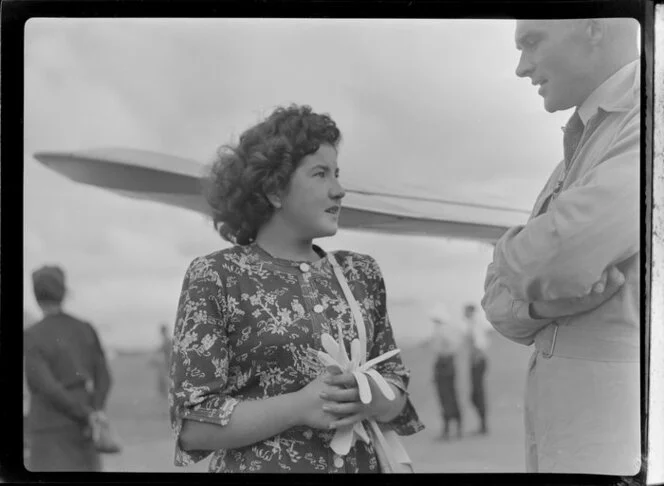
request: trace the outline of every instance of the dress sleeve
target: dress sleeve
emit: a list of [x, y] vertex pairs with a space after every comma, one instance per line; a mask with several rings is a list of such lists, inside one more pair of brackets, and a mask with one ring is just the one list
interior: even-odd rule
[[[374, 334], [373, 341], [367, 345], [371, 347], [366, 360], [369, 360], [397, 348], [387, 310], [386, 289], [382, 273], [377, 263], [373, 258], [369, 257], [369, 263], [367, 275], [369, 282], [369, 300], [373, 301], [374, 321]], [[407, 389], [410, 377], [410, 372], [405, 366], [399, 353], [393, 357], [376, 365], [375, 370], [382, 375], [384, 379], [404, 392], [407, 397], [406, 403], [400, 414], [392, 420], [389, 423], [399, 435], [411, 435], [423, 429], [425, 425], [420, 421], [408, 395]]]
[[171, 374], [170, 407], [171, 423], [176, 439], [175, 466], [186, 466], [200, 461], [214, 451], [186, 451], [180, 448], [179, 438], [184, 419], [211, 423], [223, 426], [227, 424], [238, 401], [227, 393], [229, 360], [228, 345], [224, 307], [224, 293], [220, 275], [213, 267], [213, 261], [201, 256], [192, 262], [186, 272], [179, 301], [174, 331], [171, 364]]

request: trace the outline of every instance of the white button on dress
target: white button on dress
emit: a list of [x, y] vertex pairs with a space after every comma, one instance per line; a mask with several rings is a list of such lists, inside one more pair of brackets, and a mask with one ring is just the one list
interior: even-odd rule
[[316, 304], [313, 309], [316, 313], [321, 313], [323, 310], [323, 306], [320, 304]]
[[334, 466], [338, 468], [339, 468], [343, 467], [344, 463], [343, 457], [340, 456], [335, 454], [334, 461]]
[[302, 272], [307, 272], [310, 270], [310, 266], [306, 263], [301, 263], [299, 267]]

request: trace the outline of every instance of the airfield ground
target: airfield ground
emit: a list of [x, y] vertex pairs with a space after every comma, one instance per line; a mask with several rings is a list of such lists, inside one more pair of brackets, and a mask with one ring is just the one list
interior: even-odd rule
[[[465, 416], [466, 437], [448, 442], [439, 441], [440, 427], [439, 411], [432, 384], [431, 370], [434, 357], [431, 351], [421, 347], [402, 348], [403, 358], [412, 373], [410, 389], [411, 399], [427, 428], [418, 434], [403, 439], [417, 472], [438, 473], [524, 472], [523, 392], [526, 367], [530, 349], [512, 343], [493, 333], [487, 377], [487, 388], [490, 423], [490, 435], [482, 437], [469, 436], [477, 426], [477, 418], [470, 404], [466, 353], [460, 355], [459, 395]], [[186, 468], [173, 467], [173, 440], [168, 423], [167, 406], [157, 395], [155, 370], [149, 365], [149, 354], [118, 355], [112, 362], [114, 384], [108, 407], [108, 413], [125, 445], [122, 454], [104, 456], [104, 470], [123, 472], [206, 472], [207, 460]]]

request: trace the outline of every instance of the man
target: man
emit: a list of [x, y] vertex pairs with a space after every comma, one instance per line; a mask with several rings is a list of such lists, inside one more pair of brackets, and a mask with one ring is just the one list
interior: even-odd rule
[[437, 304], [429, 311], [429, 317], [434, 324], [434, 330], [432, 336], [424, 343], [434, 350], [435, 355], [434, 370], [434, 380], [442, 417], [443, 429], [439, 439], [449, 440], [450, 424], [456, 421], [456, 437], [461, 438], [463, 434], [462, 416], [458, 401], [456, 386], [456, 366], [455, 361], [462, 342], [462, 332], [451, 319], [446, 307], [442, 304]]
[[637, 44], [638, 24], [632, 19], [578, 19], [570, 20], [526, 20], [516, 22], [516, 47], [522, 52], [515, 74], [533, 80], [548, 112], [575, 108], [563, 135], [565, 158], [556, 168], [538, 198], [527, 225], [510, 229], [496, 244], [493, 261], [488, 267], [482, 304], [490, 323], [503, 335], [518, 343], [535, 346], [527, 378], [525, 416], [528, 471], [625, 475], [637, 474], [640, 466], [639, 367], [639, 208], [640, 68]]
[[476, 317], [476, 308], [474, 304], [469, 304], [464, 307], [464, 319], [467, 326], [467, 330], [469, 339], [469, 345], [471, 376], [471, 401], [478, 415], [480, 422], [480, 426], [474, 435], [484, 435], [488, 434], [485, 387], [484, 384], [488, 360], [487, 353], [489, 342], [487, 334], [487, 324], [479, 321]]
[[35, 271], [32, 276], [35, 297], [44, 315], [43, 319], [30, 327], [24, 332], [25, 356], [25, 372], [31, 400], [28, 414], [29, 456], [27, 468], [32, 471], [101, 471], [101, 463], [91, 436], [92, 430], [100, 420], [104, 420], [103, 411], [110, 386], [110, 378], [104, 353], [95, 330], [92, 326], [69, 315], [62, 310], [62, 303], [66, 292], [64, 272], [57, 266], [46, 266]]

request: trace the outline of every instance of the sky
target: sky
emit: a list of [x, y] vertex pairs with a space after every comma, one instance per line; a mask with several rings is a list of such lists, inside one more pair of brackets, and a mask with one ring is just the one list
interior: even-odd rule
[[[562, 131], [570, 112], [547, 113], [534, 85], [514, 74], [519, 55], [514, 45], [514, 20], [433, 20], [175, 19], [30, 19], [25, 28], [24, 211], [24, 309], [35, 317], [40, 315], [31, 290], [30, 272], [43, 264], [60, 264], [66, 271], [70, 293], [66, 307], [73, 314], [94, 323], [107, 347], [142, 348], [156, 345], [160, 322], [172, 328], [184, 273], [191, 259], [227, 246], [203, 215], [154, 203], [131, 200], [93, 187], [76, 184], [38, 164], [32, 156], [37, 151], [72, 151], [106, 147], [125, 147], [167, 153], [209, 163], [219, 146], [236, 140], [240, 133], [282, 104], [299, 103], [330, 114], [344, 134], [339, 157], [342, 185], [345, 176], [385, 190], [529, 210], [551, 171], [562, 157]], [[381, 266], [386, 282], [390, 314], [398, 341], [423, 339], [431, 329], [426, 310], [442, 302], [459, 317], [463, 303], [481, 301], [485, 268], [491, 260], [491, 247], [482, 243], [442, 238], [383, 235], [341, 230], [336, 236], [317, 242], [327, 250], [343, 248], [373, 255]]]

